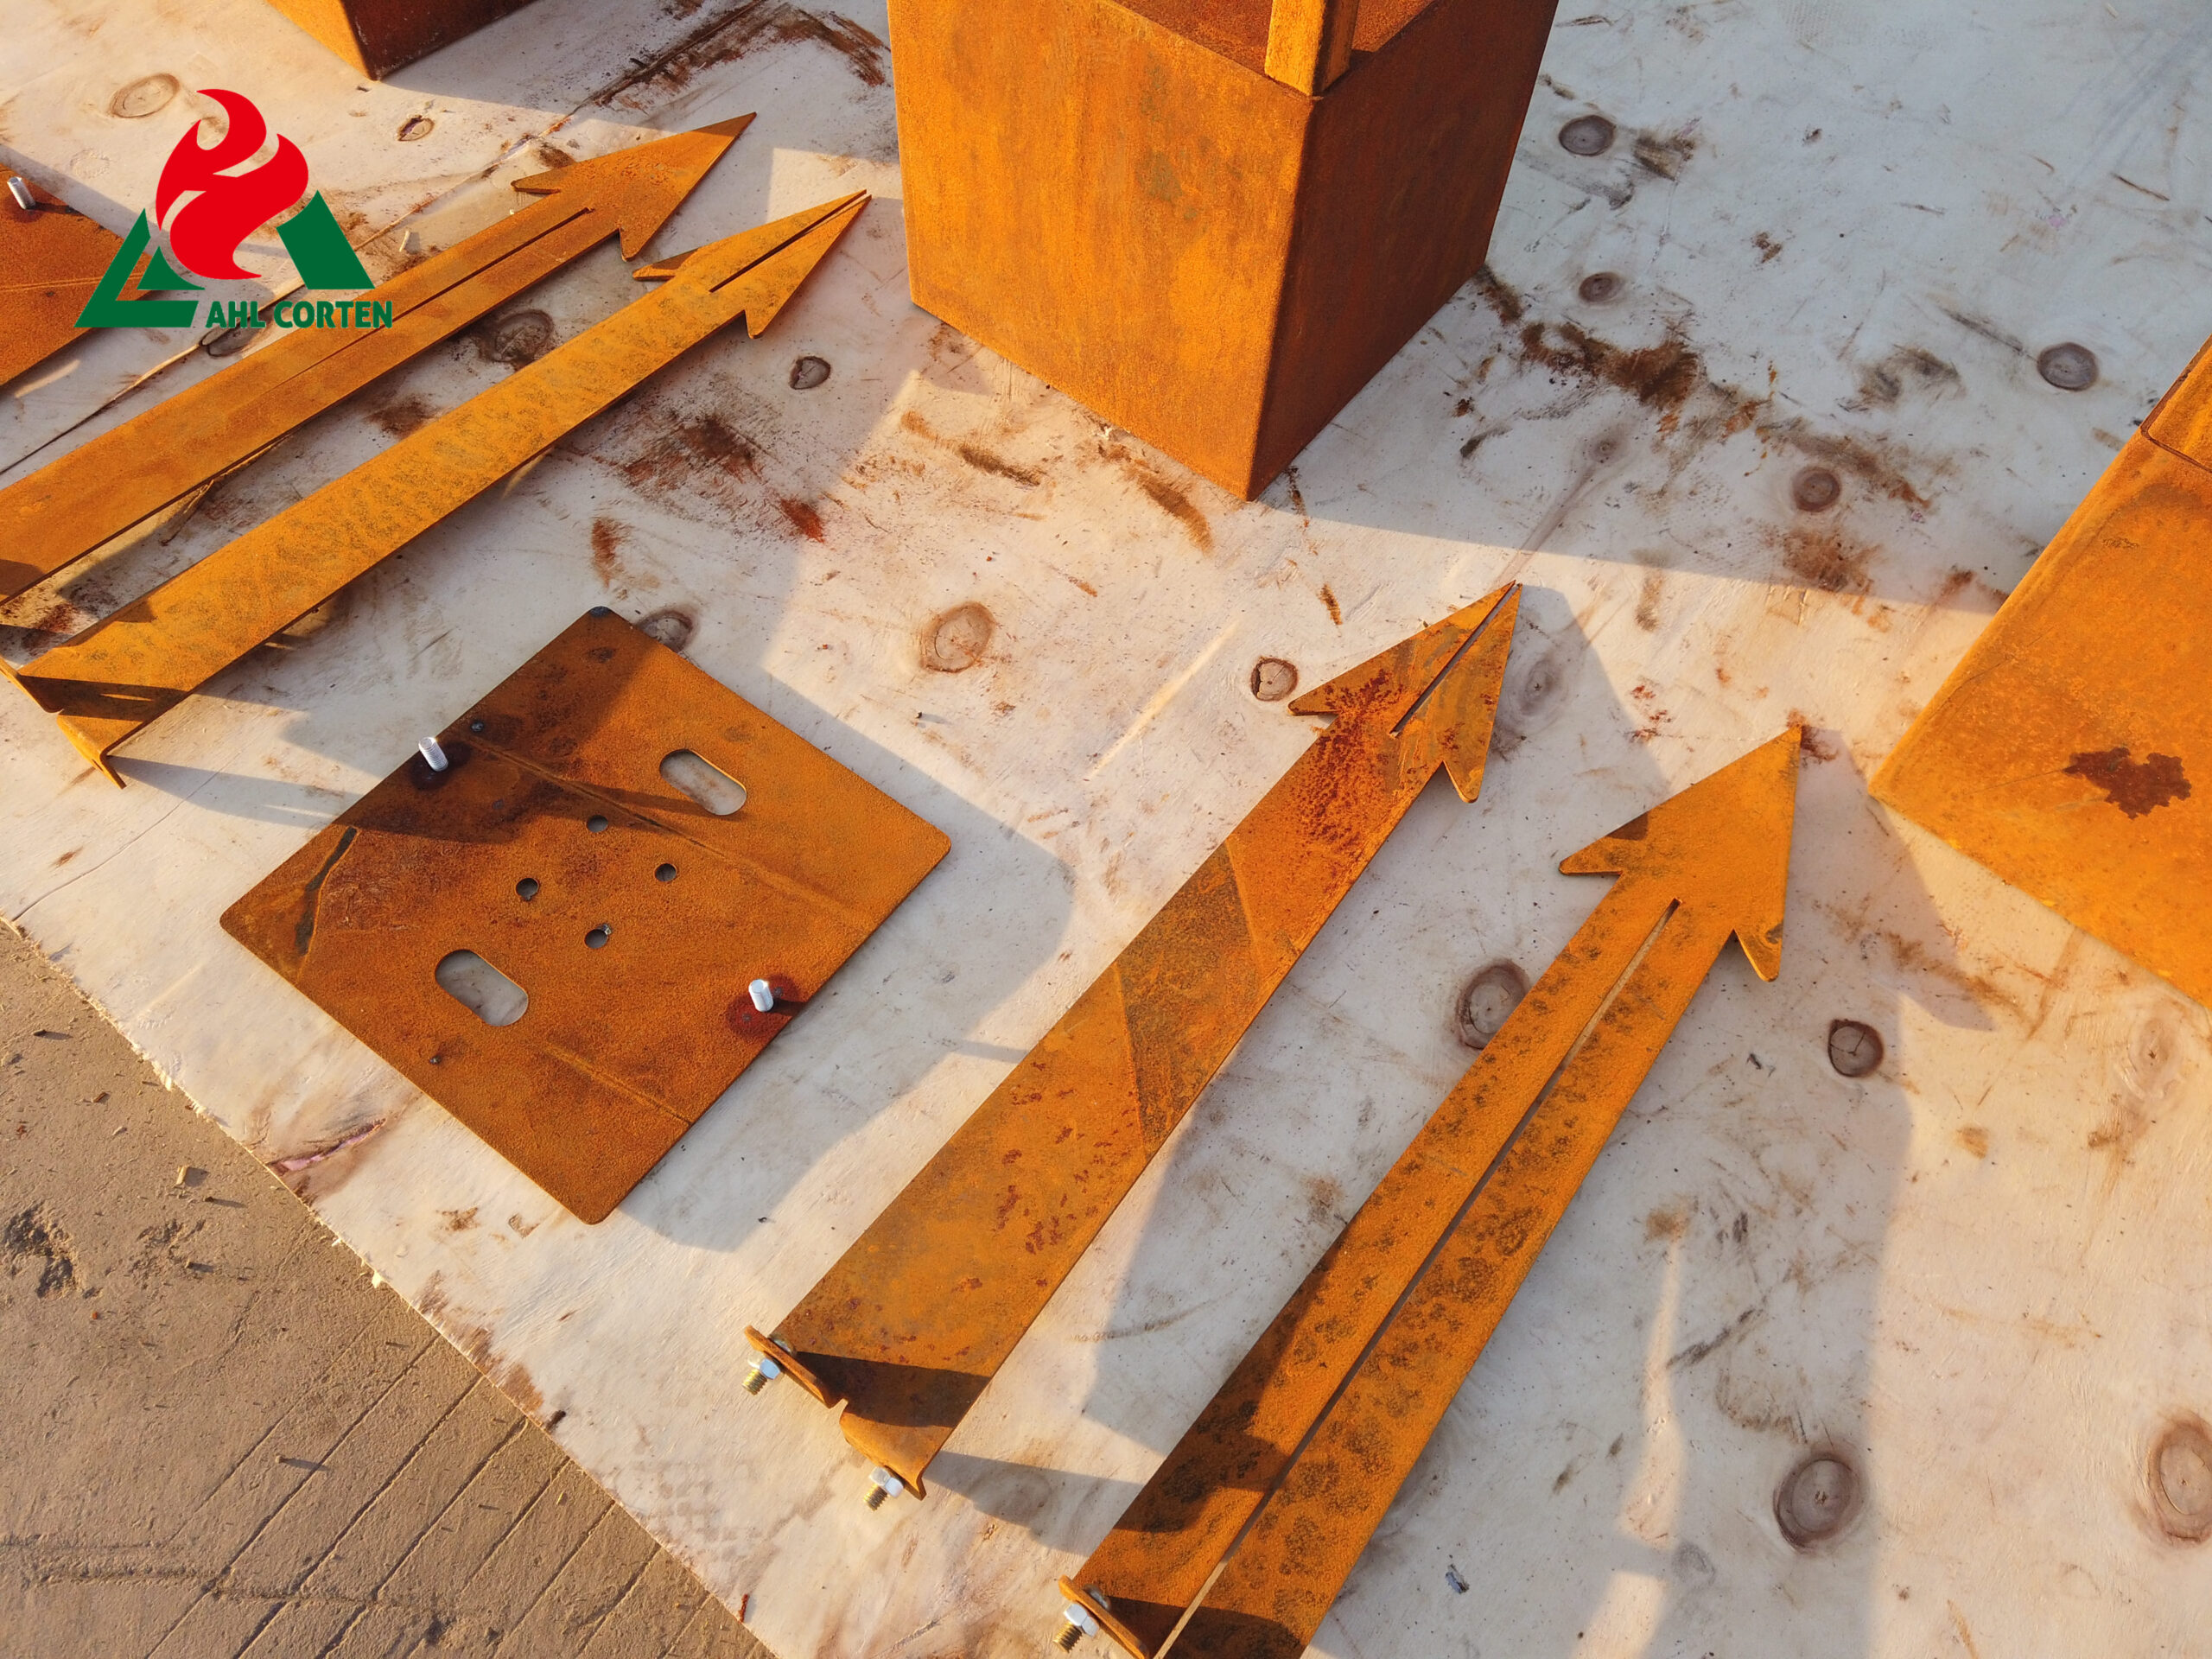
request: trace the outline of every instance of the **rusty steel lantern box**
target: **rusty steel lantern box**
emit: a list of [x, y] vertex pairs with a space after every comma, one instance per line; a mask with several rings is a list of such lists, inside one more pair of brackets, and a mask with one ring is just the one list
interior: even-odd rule
[[890, 0], [891, 29], [914, 302], [1215, 481], [1249, 499], [1265, 486], [1482, 264], [1554, 15], [1555, 0]]
[[365, 76], [378, 79], [521, 8], [529, 0], [268, 0], [272, 6]]

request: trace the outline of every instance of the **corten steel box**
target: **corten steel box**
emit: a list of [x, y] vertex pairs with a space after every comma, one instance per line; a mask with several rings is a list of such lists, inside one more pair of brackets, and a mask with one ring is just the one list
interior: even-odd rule
[[268, 0], [272, 6], [363, 74], [376, 79], [522, 7], [529, 0]]
[[[890, 0], [890, 15], [912, 296], [918, 304], [1247, 499], [1266, 486], [1446, 300], [1480, 268], [1555, 9], [1548, 0]], [[1324, 35], [1342, 29], [1333, 80], [1327, 39], [1295, 69], [1299, 12]]]

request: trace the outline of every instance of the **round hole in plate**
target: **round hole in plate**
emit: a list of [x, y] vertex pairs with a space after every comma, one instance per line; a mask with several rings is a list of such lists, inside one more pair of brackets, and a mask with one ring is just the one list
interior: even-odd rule
[[1481, 968], [1462, 988], [1454, 1008], [1454, 1025], [1459, 1039], [1469, 1048], [1480, 1050], [1489, 1044], [1527, 995], [1530, 985], [1524, 972], [1510, 960], [1498, 959]]
[[655, 872], [656, 880], [664, 883], [674, 881], [677, 874], [677, 869], [674, 864], [664, 862], [658, 867]]
[[1831, 1021], [1827, 1040], [1827, 1052], [1834, 1070], [1846, 1077], [1862, 1077], [1878, 1069], [1885, 1057], [1885, 1044], [1874, 1027], [1860, 1020], [1840, 1019]]
[[586, 934], [585, 939], [588, 948], [596, 950], [606, 946], [611, 937], [611, 924], [602, 923], [595, 926]]
[[1300, 677], [1296, 666], [1287, 659], [1263, 656], [1255, 663], [1249, 678], [1252, 696], [1264, 702], [1280, 702], [1290, 696], [1296, 690]]
[[1781, 1530], [1790, 1545], [1803, 1551], [1821, 1544], [1842, 1532], [1857, 1510], [1859, 1495], [1859, 1478], [1852, 1463], [1840, 1452], [1818, 1449], [1798, 1464], [1783, 1480], [1776, 1495], [1775, 1510]]
[[1602, 116], [1592, 114], [1569, 120], [1559, 131], [1558, 141], [1563, 149], [1578, 156], [1589, 157], [1601, 155], [1612, 146], [1617, 130], [1613, 123]]
[[1586, 303], [1604, 304], [1618, 298], [1625, 288], [1625, 279], [1618, 273], [1608, 270], [1602, 270], [1587, 275], [1578, 286], [1580, 298]]
[[2046, 348], [2037, 358], [2037, 372], [2050, 385], [2063, 391], [2075, 391], [2088, 389], [2096, 384], [2100, 372], [2099, 361], [2089, 349], [2075, 342], [2063, 342]]
[[130, 82], [114, 94], [108, 105], [110, 114], [124, 119], [139, 119], [154, 114], [166, 107], [179, 93], [181, 85], [175, 76], [166, 73], [155, 73]]
[[589, 832], [594, 834], [603, 833], [610, 828], [610, 821], [603, 815], [595, 814], [588, 818], [586, 827]]
[[429, 136], [435, 127], [435, 121], [428, 116], [417, 114], [406, 118], [397, 130], [396, 137], [399, 142], [406, 143], [417, 142]]
[[525, 902], [533, 901], [541, 890], [541, 884], [536, 878], [525, 877], [518, 882], [515, 889], [518, 896]]
[[1798, 510], [1809, 513], [1824, 512], [1836, 504], [1843, 492], [1840, 477], [1829, 468], [1815, 467], [1802, 469], [1795, 475], [1791, 483], [1792, 503]]

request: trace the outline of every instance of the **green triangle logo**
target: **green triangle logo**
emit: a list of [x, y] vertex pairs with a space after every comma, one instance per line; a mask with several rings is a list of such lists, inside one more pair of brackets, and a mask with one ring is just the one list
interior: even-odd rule
[[297, 213], [278, 226], [278, 233], [296, 269], [303, 286], [310, 289], [359, 289], [372, 287], [368, 273], [351, 246], [321, 193], [317, 191]]
[[[148, 216], [143, 210], [88, 300], [75, 325], [79, 327], [191, 327], [198, 304], [191, 299], [163, 300], [141, 297], [126, 300], [122, 297], [132, 271], [152, 238]], [[200, 286], [178, 275], [157, 249], [149, 264], [145, 288], [196, 289]]]
[[181, 275], [168, 261], [163, 251], [156, 248], [137, 285], [142, 293], [171, 292], [199, 289], [201, 286]]

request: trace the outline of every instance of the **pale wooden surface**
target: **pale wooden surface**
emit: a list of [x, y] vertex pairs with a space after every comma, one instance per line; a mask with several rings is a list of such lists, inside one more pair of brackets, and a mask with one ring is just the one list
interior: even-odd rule
[[[365, 1139], [291, 1175], [318, 1214], [508, 1386], [534, 1389], [583, 1463], [785, 1657], [1030, 1654], [1054, 1627], [1051, 1580], [1085, 1554], [1466, 1060], [1450, 1020], [1457, 987], [1494, 956], [1541, 967], [1602, 889], [1554, 873], [1556, 858], [1802, 715], [1821, 755], [1802, 774], [1783, 978], [1765, 988], [1731, 959], [1700, 999], [1320, 1635], [1325, 1654], [1835, 1654], [2190, 1651], [2212, 1612], [2203, 1557], [2158, 1533], [2145, 1483], [2149, 1446], [2172, 1414], [2212, 1414], [2206, 1013], [1868, 801], [1864, 777], [2212, 323], [2211, 40], [2192, 0], [1932, 9], [1904, 0], [1564, 10], [1494, 249], [1506, 294], [1467, 289], [1256, 505], [1241, 507], [912, 309], [905, 299], [888, 62], [842, 21], [779, 7], [543, 1], [355, 102], [352, 81], [245, 0], [171, 9], [42, 0], [1, 46], [11, 151], [121, 227], [178, 125], [117, 134], [108, 89], [165, 67], [248, 92], [374, 223], [439, 196], [683, 35], [698, 45], [561, 130], [591, 146], [759, 109], [760, 119], [660, 240], [669, 251], [861, 185], [880, 199], [766, 340], [720, 340], [357, 586], [338, 622], [290, 654], [253, 659], [147, 735], [117, 795], [21, 700], [0, 703], [0, 902], [214, 1118], [272, 1162]], [[949, 860], [613, 1218], [579, 1227], [219, 934], [218, 912], [431, 730], [594, 602], [694, 615], [693, 659], [950, 833]], [[873, 1512], [831, 1421], [786, 1387], [746, 1400], [740, 1325], [777, 1318], [1300, 749], [1298, 721], [1245, 690], [1255, 658], [1287, 657], [1311, 685], [1516, 571], [1532, 584], [1484, 800], [1426, 796], [935, 1468], [936, 1496]], [[77, 585], [94, 611], [385, 442], [385, 430], [505, 373], [466, 340], [430, 355], [222, 489], [175, 536]], [[1844, 1538], [1799, 1554], [1775, 1528], [1774, 1488], [1809, 1445], [1840, 1447], [1863, 1471], [1865, 1505]], [[567, 337], [631, 291], [606, 251], [526, 299]], [[972, 602], [996, 620], [981, 664], [955, 675], [922, 666], [932, 618]], [[1877, 1026], [1891, 1059], [1850, 1084], [1824, 1058], [1831, 1018]], [[2069, 396], [2037, 378], [2034, 352], [2069, 338], [2099, 353], [2101, 383]], [[1791, 508], [1791, 475], [1819, 461], [1843, 475], [1843, 502], [1818, 518]], [[1569, 156], [1557, 127], [1594, 109], [1621, 128], [1607, 156]], [[435, 101], [442, 153], [390, 139], [404, 99]], [[433, 245], [497, 204], [479, 189], [445, 209]], [[1648, 357], [1562, 353], [1564, 324]], [[29, 395], [16, 420], [58, 430], [79, 412]], [[801, 353], [834, 365], [825, 386], [788, 388]], [[1623, 275], [1618, 301], [1580, 302], [1585, 276]]]

